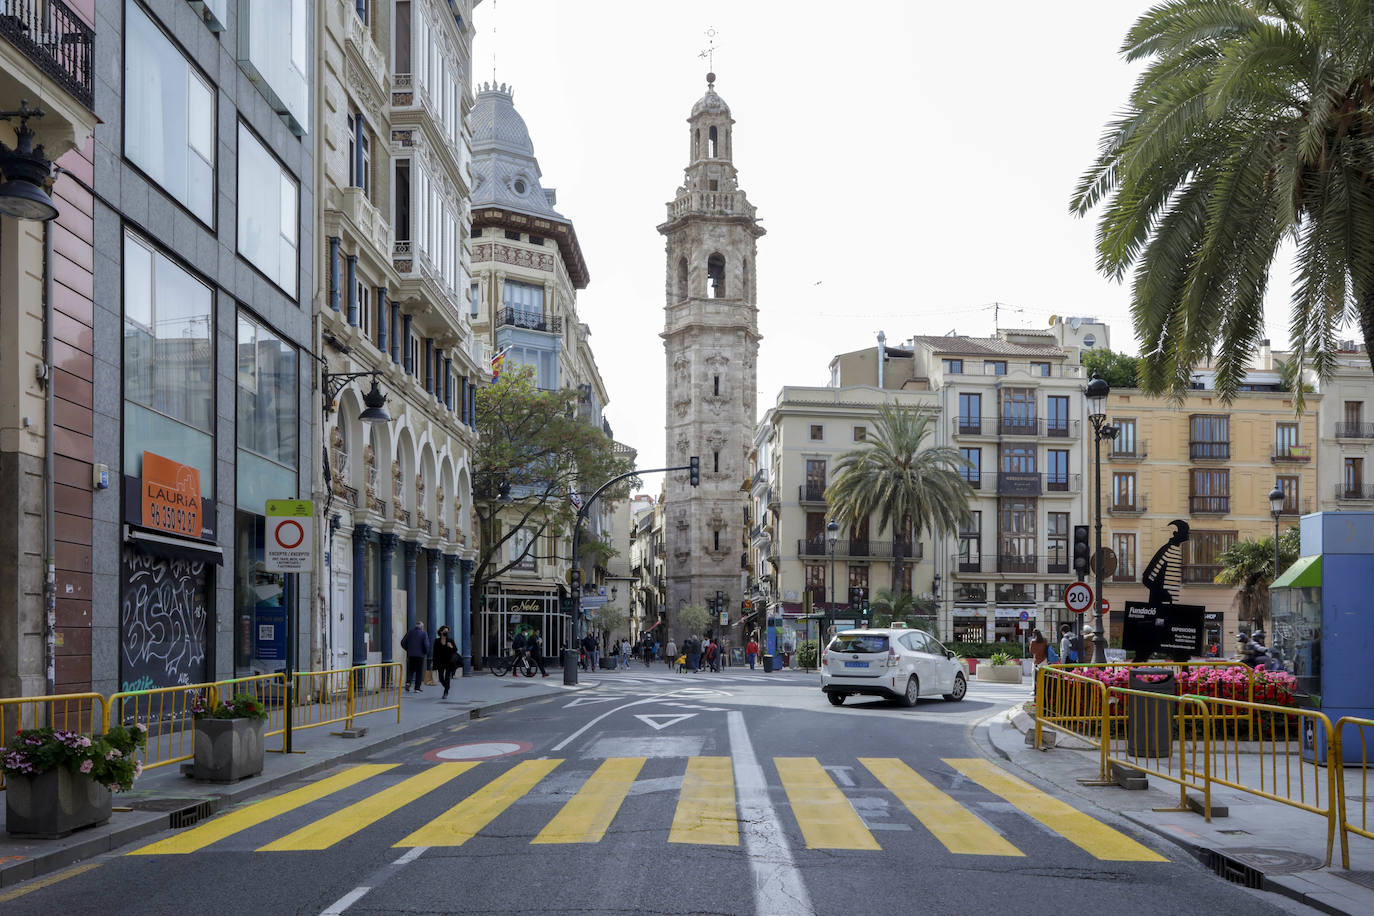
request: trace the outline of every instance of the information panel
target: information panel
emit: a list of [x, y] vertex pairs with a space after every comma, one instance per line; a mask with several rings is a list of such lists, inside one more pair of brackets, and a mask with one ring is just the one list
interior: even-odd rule
[[1167, 603], [1153, 604], [1145, 602], [1126, 601], [1122, 636], [1124, 649], [1138, 661], [1144, 661], [1156, 653], [1170, 656], [1176, 660], [1186, 660], [1191, 657], [1203, 655], [1205, 606]]

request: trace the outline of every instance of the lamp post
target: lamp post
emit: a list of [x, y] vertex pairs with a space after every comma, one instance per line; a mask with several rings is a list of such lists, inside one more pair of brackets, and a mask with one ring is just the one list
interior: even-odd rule
[[837, 522], [832, 519], [826, 526], [826, 541], [828, 545], [830, 560], [830, 589], [829, 602], [832, 612], [835, 601], [835, 571], [834, 562], [835, 548], [838, 540], [839, 526]]
[[1094, 374], [1085, 391], [1088, 407], [1088, 416], [1094, 431], [1095, 457], [1094, 461], [1095, 493], [1094, 521], [1095, 525], [1095, 548], [1093, 560], [1095, 588], [1093, 629], [1095, 633], [1093, 663], [1106, 663], [1106, 632], [1103, 621], [1102, 602], [1102, 522], [1101, 441], [1114, 439], [1117, 431], [1115, 427], [1105, 424], [1107, 399], [1110, 389], [1107, 382]]
[[[1271, 513], [1274, 521], [1274, 570], [1271, 582], [1277, 580], [1280, 573], [1279, 565], [1280, 561], [1279, 554], [1279, 523], [1285, 500], [1285, 492], [1276, 479], [1275, 485], [1268, 495]], [[1262, 625], [1262, 610], [1259, 615], [1253, 622], [1253, 629], [1259, 629]]]

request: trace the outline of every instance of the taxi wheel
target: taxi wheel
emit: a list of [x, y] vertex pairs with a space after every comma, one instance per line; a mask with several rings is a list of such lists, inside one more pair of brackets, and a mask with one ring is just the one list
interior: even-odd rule
[[836, 692], [828, 692], [826, 695], [832, 706], [841, 706], [844, 702], [846, 695]]
[[909, 708], [917, 705], [919, 698], [919, 684], [916, 676], [912, 675], [909, 679], [906, 685], [905, 691], [901, 699], [902, 705]]
[[953, 692], [943, 695], [944, 699], [948, 701], [959, 701], [963, 699], [966, 694], [967, 688], [966, 680], [963, 674], [961, 673], [956, 675], [952, 691]]

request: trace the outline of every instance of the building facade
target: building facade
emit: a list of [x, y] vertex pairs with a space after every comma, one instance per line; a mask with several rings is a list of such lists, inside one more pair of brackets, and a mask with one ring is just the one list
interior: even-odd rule
[[[658, 227], [666, 242], [664, 347], [666, 360], [665, 451], [669, 465], [685, 465], [690, 455], [700, 458], [700, 486], [691, 487], [686, 473], [669, 474], [665, 486], [668, 634], [680, 640], [685, 635], [672, 616], [687, 605], [704, 605], [721, 594], [732, 620], [736, 622], [746, 596], [749, 496], [740, 486], [748, 478], [756, 416], [756, 372], [759, 337], [757, 317], [756, 242], [765, 233], [739, 183], [733, 160], [733, 117], [714, 87], [715, 74], [708, 74], [708, 91], [693, 107], [688, 121], [689, 158], [683, 184], [667, 207], [667, 220]], [[728, 636], [738, 638], [737, 625]]]
[[1368, 510], [1374, 507], [1374, 380], [1371, 375], [1369, 359], [1363, 345], [1347, 340], [1342, 346], [1335, 370], [1330, 378], [1316, 382], [1322, 394], [1318, 410], [1318, 439], [1316, 444], [1317, 484], [1318, 489], [1316, 503], [1321, 511], [1350, 510]]

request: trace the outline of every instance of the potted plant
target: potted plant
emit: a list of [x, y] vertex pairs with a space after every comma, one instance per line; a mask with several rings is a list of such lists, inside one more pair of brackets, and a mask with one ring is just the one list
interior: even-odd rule
[[1021, 682], [1022, 672], [1020, 662], [1005, 651], [999, 651], [993, 653], [979, 671], [977, 680], [987, 682], [1017, 684]]
[[136, 758], [137, 749], [146, 746], [147, 727], [141, 723], [131, 726], [115, 726], [103, 735], [93, 736], [45, 727], [18, 731], [0, 751], [0, 769], [6, 780], [6, 830], [13, 835], [59, 838], [81, 828], [105, 823], [111, 816], [111, 792], [128, 790], [143, 768]]
[[192, 700], [191, 707], [194, 719], [194, 755], [191, 775], [194, 779], [218, 782], [230, 782], [257, 775], [263, 771], [267, 712], [261, 701], [249, 694], [237, 694], [231, 699], [212, 706], [203, 696], [198, 695]]

